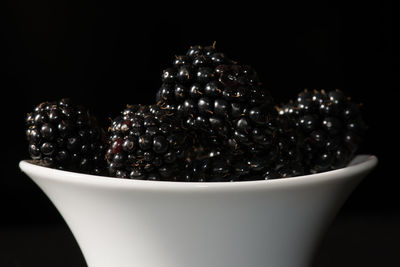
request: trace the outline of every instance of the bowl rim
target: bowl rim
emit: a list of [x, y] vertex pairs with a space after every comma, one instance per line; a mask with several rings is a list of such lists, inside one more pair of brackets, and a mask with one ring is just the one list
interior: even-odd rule
[[25, 174], [38, 176], [43, 179], [56, 180], [68, 183], [75, 183], [83, 185], [106, 187], [115, 187], [127, 189], [131, 188], [162, 189], [176, 189], [180, 190], [208, 188], [206, 189], [228, 189], [255, 188], [287, 186], [324, 182], [335, 179], [343, 179], [363, 172], [367, 173], [373, 169], [379, 161], [375, 155], [364, 154], [360, 154], [353, 159], [348, 166], [342, 168], [319, 173], [286, 178], [281, 178], [266, 180], [256, 180], [232, 182], [192, 182], [170, 181], [156, 181], [127, 179], [97, 175], [93, 175], [62, 170], [50, 168], [34, 164], [27, 159], [19, 161], [19, 167]]

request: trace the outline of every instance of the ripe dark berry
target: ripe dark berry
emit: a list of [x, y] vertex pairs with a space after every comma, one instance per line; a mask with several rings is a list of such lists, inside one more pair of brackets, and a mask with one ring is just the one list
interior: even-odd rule
[[34, 163], [53, 168], [57, 168], [72, 171], [82, 172], [94, 174], [100, 174], [105, 170], [104, 147], [105, 137], [103, 129], [99, 126], [95, 118], [83, 107], [73, 103], [67, 99], [63, 99], [59, 101], [49, 102], [44, 102], [35, 107], [33, 111], [27, 115], [26, 120], [27, 129], [26, 135], [29, 145], [29, 153]]
[[109, 174], [115, 177], [134, 179], [163, 180], [174, 181], [182, 170], [187, 161], [190, 160], [194, 151], [194, 137], [184, 129], [176, 118], [171, 110], [163, 109], [156, 105], [142, 106], [144, 105], [129, 105], [120, 113], [122, 114], [113, 120], [109, 129], [108, 149], [106, 155]]
[[[171, 67], [165, 69], [162, 75], [162, 85], [157, 94], [157, 102], [162, 108], [174, 110], [185, 126], [197, 132], [204, 132], [203, 138], [199, 139], [204, 149], [209, 150], [208, 144], [213, 144], [212, 149], [217, 142], [220, 150], [233, 149], [232, 153], [239, 154], [252, 150], [262, 150], [263, 142], [255, 143], [251, 137], [252, 129], [257, 128], [268, 128], [267, 124], [271, 122], [277, 115], [271, 95], [262, 85], [255, 70], [247, 65], [241, 65], [230, 59], [223, 53], [217, 50], [215, 45], [204, 47], [199, 45], [190, 47], [185, 55], [177, 56]], [[272, 131], [264, 131], [263, 134], [273, 134]], [[233, 141], [236, 146], [230, 146]]]
[[324, 90], [315, 90], [313, 91], [305, 90], [300, 92], [296, 100], [289, 103], [280, 108], [280, 119], [292, 124], [292, 128], [298, 127], [297, 134], [300, 139], [299, 144], [303, 156], [302, 163], [306, 170], [306, 173], [313, 173], [336, 169], [336, 168], [346, 166], [355, 155], [362, 141], [366, 128], [365, 124], [361, 115], [360, 106], [344, 95], [343, 91], [337, 90], [332, 90], [328, 92]]

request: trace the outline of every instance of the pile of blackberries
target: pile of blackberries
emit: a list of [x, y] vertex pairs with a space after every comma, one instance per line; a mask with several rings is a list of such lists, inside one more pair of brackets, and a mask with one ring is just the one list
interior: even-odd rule
[[360, 146], [367, 128], [361, 116], [360, 105], [353, 102], [339, 90], [304, 90], [284, 105], [278, 105], [260, 80], [252, 66], [240, 64], [219, 51], [214, 46], [192, 46], [185, 55], [177, 55], [170, 66], [163, 71], [161, 79], [162, 84], [156, 95], [156, 103], [151, 105], [129, 104], [117, 118], [113, 119], [107, 131], [102, 129], [88, 110], [65, 99], [57, 102], [42, 102], [26, 118], [30, 157], [35, 163], [52, 168], [133, 179], [197, 182], [238, 181], [284, 178], [332, 170], [346, 166], [354, 157]]

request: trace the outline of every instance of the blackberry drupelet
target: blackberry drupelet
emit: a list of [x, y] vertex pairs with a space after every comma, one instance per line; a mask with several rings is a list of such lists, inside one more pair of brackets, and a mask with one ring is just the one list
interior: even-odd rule
[[362, 117], [360, 109], [360, 105], [355, 103], [340, 90], [337, 89], [326, 92], [325, 90], [305, 90], [299, 93], [297, 99], [279, 108], [280, 119], [293, 124], [289, 127], [298, 129], [299, 145], [301, 143], [302, 163], [305, 168], [307, 173], [316, 173], [335, 169], [343, 167], [347, 165], [355, 155], [361, 145], [365, 131], [367, 127]]
[[269, 92], [263, 88], [257, 74], [253, 68], [247, 65], [241, 65], [227, 57], [224, 53], [217, 51], [215, 44], [211, 46], [192, 46], [185, 55], [176, 56], [172, 66], [164, 70], [162, 76], [162, 84], [157, 94], [157, 103], [165, 108], [175, 110], [178, 116], [184, 123], [185, 127], [195, 129], [199, 134], [203, 147], [213, 147], [218, 146], [223, 150], [230, 149], [233, 154], [242, 154], [247, 150], [253, 150], [268, 149], [271, 144], [272, 134], [269, 129], [270, 118], [276, 116], [272, 97]]
[[96, 119], [85, 107], [73, 103], [68, 99], [62, 99], [59, 101], [47, 102], [43, 102], [36, 107], [33, 111], [27, 115], [26, 120], [27, 129], [26, 135], [29, 145], [29, 154], [35, 163], [48, 167], [93, 174], [101, 174], [105, 169], [104, 149], [105, 135], [104, 131], [99, 125]]
[[162, 109], [156, 105], [128, 105], [117, 118], [113, 120], [109, 129], [108, 146], [106, 157], [108, 164], [109, 175], [116, 177], [134, 179], [157, 180], [163, 180], [174, 181], [182, 170], [187, 161], [191, 158], [194, 151], [194, 137], [184, 129], [176, 118], [171, 110]]

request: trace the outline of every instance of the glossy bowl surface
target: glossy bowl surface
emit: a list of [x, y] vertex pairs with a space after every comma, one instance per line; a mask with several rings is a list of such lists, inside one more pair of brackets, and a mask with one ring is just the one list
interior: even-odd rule
[[77, 240], [89, 267], [123, 266], [157, 267], [267, 267], [308, 267], [321, 238], [332, 220], [350, 194], [362, 180], [377, 164], [377, 157], [370, 155], [358, 155], [348, 167], [323, 173], [283, 179], [237, 182], [223, 182], [195, 183], [133, 180], [89, 175], [41, 167], [25, 161], [20, 161], [20, 168], [44, 191], [63, 217]]

